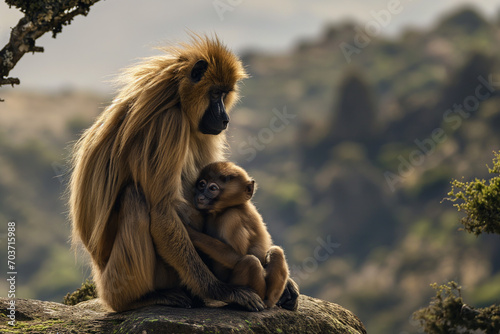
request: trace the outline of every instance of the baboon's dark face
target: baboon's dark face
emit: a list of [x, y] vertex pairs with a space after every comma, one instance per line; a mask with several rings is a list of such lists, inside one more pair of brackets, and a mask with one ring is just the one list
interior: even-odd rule
[[210, 102], [209, 106], [206, 110], [199, 124], [199, 130], [204, 134], [217, 135], [227, 128], [230, 119], [226, 111], [224, 103], [224, 99], [227, 94], [228, 93], [214, 87], [210, 93]]
[[[226, 109], [226, 105], [228, 101], [228, 97], [232, 94], [236, 82], [234, 78], [227, 79], [225, 74], [220, 79], [219, 70], [215, 64], [210, 64], [205, 60], [202, 59], [197, 61], [191, 70], [190, 77], [191, 81], [194, 86], [199, 88], [198, 92], [203, 92], [203, 94], [208, 101], [208, 105], [204, 111], [198, 123], [198, 129], [202, 134], [217, 135], [227, 128], [229, 121], [229, 117]], [[226, 69], [227, 72], [231, 72], [230, 69]]]

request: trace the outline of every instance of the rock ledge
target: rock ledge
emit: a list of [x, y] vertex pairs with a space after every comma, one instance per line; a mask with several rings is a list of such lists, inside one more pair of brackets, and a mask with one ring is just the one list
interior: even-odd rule
[[248, 312], [231, 309], [218, 303], [210, 303], [208, 307], [193, 309], [184, 309], [161, 306], [148, 307], [121, 313], [109, 313], [104, 310], [97, 298], [74, 306], [69, 306], [58, 303], [35, 300], [16, 299], [16, 322], [14, 327], [8, 325], [9, 299], [0, 298], [0, 310], [1, 316], [0, 333], [138, 333], [142, 334], [155, 333], [337, 333], [367, 334], [360, 320], [351, 312], [336, 304], [302, 295], [299, 298], [299, 308], [296, 312], [275, 308], [261, 312]]

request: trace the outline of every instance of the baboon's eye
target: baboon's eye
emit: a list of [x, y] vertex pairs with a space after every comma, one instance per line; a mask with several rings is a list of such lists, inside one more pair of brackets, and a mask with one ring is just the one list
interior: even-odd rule
[[213, 90], [209, 93], [211, 94], [211, 98], [214, 100], [218, 100], [221, 96], [222, 92], [221, 94], [220, 90], [219, 90], [215, 89], [217, 90]]
[[212, 184], [209, 188], [210, 191], [214, 191], [214, 192], [218, 190], [219, 189], [217, 185], [216, 184]]
[[203, 180], [200, 180], [198, 183], [198, 188], [203, 189], [205, 188], [206, 184], [207, 183]]

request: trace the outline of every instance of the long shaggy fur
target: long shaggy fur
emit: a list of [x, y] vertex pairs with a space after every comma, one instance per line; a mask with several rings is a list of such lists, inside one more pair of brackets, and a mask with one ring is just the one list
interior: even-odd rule
[[[72, 163], [73, 168], [70, 185], [70, 211], [73, 228], [73, 243], [81, 241], [90, 254], [93, 262], [93, 271], [101, 297], [114, 309], [123, 309], [141, 294], [155, 289], [158, 273], [168, 271], [164, 254], [156, 254], [158, 245], [152, 242], [160, 236], [150, 235], [158, 212], [166, 213], [174, 222], [168, 224], [179, 224], [174, 212], [185, 200], [201, 168], [211, 162], [222, 159], [225, 145], [225, 135], [204, 135], [198, 131], [198, 124], [208, 105], [209, 88], [215, 85], [230, 85], [236, 87], [225, 100], [228, 111], [237, 98], [236, 83], [247, 76], [239, 60], [223, 46], [219, 39], [194, 36], [192, 43], [164, 49], [165, 54], [147, 59], [141, 63], [125, 71], [120, 79], [121, 87], [118, 95], [75, 145]], [[191, 68], [200, 59], [206, 60], [210, 65], [203, 79], [194, 90], [189, 78]], [[179, 231], [170, 241], [176, 241], [168, 245], [173, 253], [186, 251], [188, 256], [192, 256], [191, 246], [183, 246], [186, 241], [186, 231]], [[180, 272], [181, 282], [192, 290], [194, 282], [186, 282], [191, 274]], [[116, 297], [129, 290], [130, 296]], [[115, 288], [111, 288], [114, 280], [118, 281]], [[126, 270], [121, 272], [120, 266], [125, 266]], [[197, 268], [187, 268], [188, 273]]]

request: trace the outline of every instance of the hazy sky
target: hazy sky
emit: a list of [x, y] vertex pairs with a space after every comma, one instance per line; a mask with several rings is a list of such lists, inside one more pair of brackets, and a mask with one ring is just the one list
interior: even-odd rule
[[[37, 45], [45, 47], [44, 54], [26, 54], [10, 75], [20, 77], [23, 88], [48, 88], [73, 87], [104, 90], [109, 89], [107, 81], [121, 68], [131, 64], [138, 58], [157, 53], [152, 48], [166, 41], [181, 41], [187, 39], [185, 31], [189, 29], [198, 32], [216, 32], [229, 47], [238, 52], [248, 49], [257, 49], [276, 52], [287, 50], [299, 39], [319, 36], [325, 23], [337, 23], [350, 19], [360, 22], [373, 20], [372, 13], [387, 9], [389, 2], [399, 0], [311, 0], [307, 1], [287, 0], [186, 0], [182, 1], [148, 0], [104, 0], [92, 6], [88, 17], [77, 17], [70, 26], [64, 27], [62, 32], [55, 40], [48, 34], [37, 41]], [[446, 0], [400, 0], [401, 12], [392, 16], [388, 25], [382, 29], [384, 34], [394, 36], [407, 26], [426, 27], [434, 23], [439, 16], [460, 5], [473, 3], [488, 18], [497, 17], [500, 6], [500, 0], [480, 0], [468, 1]], [[22, 14], [16, 9], [10, 8], [1, 0], [0, 5], [0, 49], [7, 42], [11, 27], [15, 25]]]

